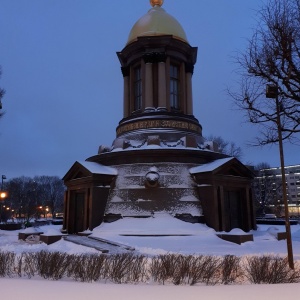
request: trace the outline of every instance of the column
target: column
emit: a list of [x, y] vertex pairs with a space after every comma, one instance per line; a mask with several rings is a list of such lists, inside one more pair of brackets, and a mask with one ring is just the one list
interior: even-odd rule
[[123, 117], [125, 118], [129, 116], [130, 114], [130, 107], [129, 86], [130, 82], [129, 80], [130, 68], [128, 67], [122, 67], [121, 69], [123, 76], [123, 85], [124, 83], [123, 90]]
[[186, 96], [187, 106], [186, 104], [187, 114], [189, 115], [193, 115], [193, 106], [192, 87], [192, 78], [194, 66], [191, 64], [186, 64], [185, 68], [186, 74]]
[[166, 79], [166, 66], [165, 62], [159, 62], [158, 67], [158, 107], [166, 108], [167, 106], [167, 100]]
[[145, 107], [143, 108], [153, 107], [153, 80], [152, 67], [152, 63], [149, 63], [149, 62], [145, 64]]

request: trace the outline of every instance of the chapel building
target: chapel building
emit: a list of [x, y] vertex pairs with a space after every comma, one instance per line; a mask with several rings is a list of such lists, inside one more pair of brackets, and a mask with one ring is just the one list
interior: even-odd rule
[[134, 24], [129, 34], [127, 45], [117, 54], [121, 68], [120, 76], [123, 76], [123, 116], [116, 129], [116, 136], [111, 146], [100, 146], [97, 154], [73, 165], [63, 178], [67, 189], [65, 196], [65, 215], [63, 229], [69, 233], [77, 233], [88, 229], [92, 230], [103, 222], [115, 222], [119, 219], [128, 217], [147, 218], [162, 212], [187, 222], [202, 222], [218, 231], [229, 231], [235, 227], [247, 231], [256, 228], [251, 187], [253, 173], [236, 158], [219, 153], [213, 142], [206, 142], [202, 136], [202, 126], [193, 114], [192, 79], [197, 56], [197, 48], [190, 45], [184, 30], [178, 21], [164, 10], [162, 0], [150, 0], [152, 8]]

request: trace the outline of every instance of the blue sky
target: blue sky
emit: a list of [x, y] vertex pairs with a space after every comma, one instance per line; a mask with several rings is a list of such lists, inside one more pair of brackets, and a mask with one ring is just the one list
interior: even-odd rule
[[[57, 175], [62, 177], [76, 160], [83, 160], [96, 154], [100, 145], [110, 145], [115, 137], [115, 129], [122, 117], [123, 102], [123, 80], [116, 52], [124, 48], [130, 30], [135, 22], [150, 9], [149, 0], [142, 0], [0, 0], [0, 62], [3, 72], [0, 84], [7, 92], [2, 103], [7, 114], [0, 121], [0, 173], [9, 177], [43, 175]], [[242, 161], [248, 163], [268, 162], [272, 166], [279, 166], [279, 156], [277, 146], [261, 148], [249, 148], [246, 143], [255, 137], [257, 128], [244, 122], [242, 113], [234, 108], [232, 101], [226, 93], [226, 88], [235, 86], [238, 79], [232, 59], [236, 52], [245, 49], [247, 42], [256, 23], [256, 11], [262, 4], [263, 0], [186, 0], [165, 0], [163, 8], [180, 22], [186, 32], [190, 44], [198, 48], [198, 58], [193, 77], [194, 114], [203, 127], [203, 135], [221, 135], [225, 140], [233, 141], [244, 150]], [[287, 165], [300, 163], [299, 154], [299, 146], [285, 145], [285, 161]]]

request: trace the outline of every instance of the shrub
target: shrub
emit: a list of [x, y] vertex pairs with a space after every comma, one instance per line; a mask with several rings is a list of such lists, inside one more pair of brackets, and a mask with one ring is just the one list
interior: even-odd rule
[[201, 256], [191, 256], [193, 255], [186, 256], [174, 254], [170, 254], [166, 255], [161, 255], [153, 258], [150, 267], [150, 273], [154, 281], [164, 284], [165, 282], [169, 281], [177, 285], [186, 283], [192, 285], [199, 283], [204, 283], [208, 285], [216, 284], [219, 280], [219, 276], [218, 272], [221, 264], [221, 259], [216, 257], [200, 255]]
[[46, 279], [51, 279], [56, 280], [61, 279], [64, 275], [66, 271], [66, 269], [69, 264], [70, 259], [70, 255], [60, 252], [54, 252], [40, 251], [35, 254], [36, 269], [37, 273], [37, 274]]
[[34, 253], [22, 253], [20, 257], [18, 257], [16, 267], [17, 265], [17, 273], [21, 278], [23, 273], [29, 278], [33, 277], [35, 275], [36, 271], [36, 254]]
[[233, 255], [225, 255], [221, 264], [221, 283], [226, 284], [224, 285], [230, 284], [236, 282], [238, 278], [242, 278], [243, 276], [243, 272], [240, 264], [241, 258], [237, 257]]
[[47, 279], [58, 280], [65, 276], [69, 277], [77, 281], [88, 282], [92, 282], [100, 280], [109, 280], [115, 283], [134, 283], [145, 282], [150, 279], [160, 284], [171, 283], [176, 285], [185, 284], [196, 285], [194, 284], [203, 283], [207, 285], [222, 284], [230, 284], [247, 279], [250, 283], [259, 284], [266, 284], [291, 283], [300, 282], [300, 266], [296, 261], [294, 270], [290, 269], [287, 258], [282, 258], [275, 256], [260, 256], [246, 257], [242, 262], [241, 258], [231, 255], [220, 257], [200, 255], [186, 255], [174, 254], [160, 255], [150, 258], [143, 255], [136, 255], [132, 253], [127, 253], [111, 255], [104, 254], [82, 255], [69, 255], [65, 253], [43, 251], [35, 253], [22, 253], [20, 256], [10, 252], [0, 252], [0, 277], [11, 276], [17, 275], [18, 277], [26, 276], [30, 278], [37, 275]]
[[112, 282], [119, 283], [129, 283], [143, 281], [146, 277], [146, 270], [145, 265], [146, 267], [147, 260], [145, 256], [137, 256], [131, 253], [125, 253], [121, 254], [117, 254], [109, 256], [108, 262], [109, 274], [109, 278]]
[[193, 285], [199, 283], [204, 283], [207, 285], [214, 285], [219, 282], [219, 277], [218, 273], [222, 263], [221, 259], [213, 256], [207, 256], [201, 255], [196, 257], [195, 257], [190, 267], [189, 280], [190, 285]]
[[77, 281], [87, 282], [91, 282], [96, 281], [103, 278], [106, 278], [107, 268], [106, 264], [107, 260], [107, 256], [101, 254], [97, 255], [97, 254], [91, 255], [71, 255], [70, 263], [67, 269], [67, 276], [72, 278]]
[[172, 254], [168, 254], [166, 255], [160, 255], [156, 257], [153, 257], [150, 266], [150, 274], [154, 282], [156, 282], [164, 284], [168, 279], [172, 278], [173, 275], [175, 270], [176, 262], [178, 258], [178, 255]]
[[4, 252], [0, 251], [0, 277], [10, 276], [13, 274], [14, 270], [14, 266], [15, 254], [10, 252]]
[[299, 268], [296, 264], [296, 268], [293, 270], [289, 268], [288, 259], [275, 256], [264, 256], [260, 257], [249, 257], [246, 259], [246, 263], [244, 267], [245, 271], [245, 275], [251, 283], [258, 284], [267, 283], [267, 284], [290, 283], [295, 283], [300, 281], [300, 273]]

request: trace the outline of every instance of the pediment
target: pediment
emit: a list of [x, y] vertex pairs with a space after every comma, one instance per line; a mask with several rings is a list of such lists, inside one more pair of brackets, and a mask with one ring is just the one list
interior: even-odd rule
[[114, 168], [102, 165], [95, 162], [87, 162], [89, 161], [80, 162], [76, 161], [69, 170], [63, 178], [64, 181], [68, 181], [82, 178], [91, 177], [94, 175], [98, 175], [115, 176], [118, 174], [117, 170]]
[[217, 175], [241, 177], [253, 178], [254, 176], [253, 172], [247, 167], [234, 157], [228, 157], [209, 162], [209, 163], [197, 166], [190, 169], [190, 173], [194, 175], [208, 173], [213, 175]]

